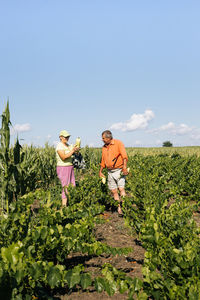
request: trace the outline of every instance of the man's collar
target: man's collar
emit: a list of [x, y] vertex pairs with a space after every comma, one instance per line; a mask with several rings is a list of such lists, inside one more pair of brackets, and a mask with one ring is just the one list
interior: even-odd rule
[[114, 139], [112, 139], [110, 144], [114, 145]]
[[110, 145], [114, 145], [115, 143], [114, 144], [114, 139], [112, 139], [110, 143], [111, 144], [108, 144], [108, 145], [104, 144], [104, 147], [109, 147], [109, 145]]

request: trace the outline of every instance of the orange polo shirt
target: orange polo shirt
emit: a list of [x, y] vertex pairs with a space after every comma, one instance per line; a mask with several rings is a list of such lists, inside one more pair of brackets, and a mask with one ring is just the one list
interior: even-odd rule
[[[102, 156], [101, 165], [103, 168], [114, 169], [118, 168], [122, 168], [123, 164], [123, 159], [127, 159], [128, 162], [128, 159], [127, 154], [123, 143], [120, 140], [112, 139], [110, 144], [108, 145], [104, 145], [102, 148]], [[116, 164], [115, 162], [116, 160]]]

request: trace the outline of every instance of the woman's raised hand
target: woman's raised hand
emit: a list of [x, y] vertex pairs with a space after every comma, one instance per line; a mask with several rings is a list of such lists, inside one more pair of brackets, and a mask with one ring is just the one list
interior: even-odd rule
[[73, 153], [76, 152], [77, 152], [81, 149], [75, 145], [73, 148]]

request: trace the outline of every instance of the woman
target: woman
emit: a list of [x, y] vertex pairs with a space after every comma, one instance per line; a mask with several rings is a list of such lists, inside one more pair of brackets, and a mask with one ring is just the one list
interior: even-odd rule
[[67, 199], [66, 195], [67, 191], [67, 186], [71, 183], [74, 187], [75, 185], [75, 181], [74, 170], [72, 162], [72, 156], [75, 152], [79, 150], [79, 148], [75, 146], [71, 145], [68, 144], [68, 142], [70, 135], [66, 130], [62, 130], [59, 135], [60, 141], [57, 146], [56, 149], [57, 170], [57, 175], [61, 182], [63, 188], [62, 193], [62, 205], [65, 206], [67, 205]]

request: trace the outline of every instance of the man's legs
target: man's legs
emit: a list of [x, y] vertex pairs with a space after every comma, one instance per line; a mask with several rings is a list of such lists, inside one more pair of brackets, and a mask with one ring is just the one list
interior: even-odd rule
[[[125, 188], [123, 187], [119, 187], [120, 194], [121, 198], [121, 204], [123, 201], [123, 199], [126, 195]], [[121, 207], [120, 206], [120, 208], [121, 208]]]
[[120, 204], [120, 198], [118, 193], [118, 189], [112, 189], [111, 191], [114, 198], [114, 200], [118, 201], [118, 213], [121, 214], [122, 214], [122, 212]]
[[122, 197], [126, 196], [126, 193], [124, 187], [119, 187], [120, 195]]
[[113, 195], [114, 199], [118, 201], [118, 213], [121, 214], [122, 214], [122, 210], [121, 209], [119, 193], [118, 193], [120, 190], [120, 197], [125, 196], [125, 192], [124, 188], [125, 184], [125, 177], [124, 179], [121, 175], [121, 169], [117, 169], [113, 172], [114, 171], [108, 171], [108, 186], [111, 191], [112, 195]]
[[120, 200], [118, 192], [118, 189], [112, 189], [111, 191], [113, 196], [115, 200], [119, 201]]

